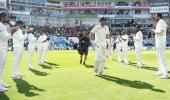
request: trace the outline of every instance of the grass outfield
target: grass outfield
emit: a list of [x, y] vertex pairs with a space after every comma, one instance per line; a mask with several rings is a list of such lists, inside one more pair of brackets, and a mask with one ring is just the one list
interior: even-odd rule
[[[23, 57], [21, 65], [21, 71], [26, 77], [21, 80], [12, 80], [11, 75], [12, 58], [13, 59], [12, 53], [9, 53], [8, 60], [5, 69], [5, 81], [13, 86], [5, 93], [0, 93], [0, 100], [60, 100], [168, 100], [170, 97], [170, 79], [163, 80], [154, 75], [157, 69], [157, 61], [155, 51], [143, 51], [143, 63], [145, 64], [144, 68], [140, 69], [135, 68], [133, 65], [124, 65], [115, 61], [107, 60], [105, 71], [103, 76], [99, 77], [94, 75], [93, 73], [94, 55], [93, 51], [90, 51], [87, 63], [87, 66], [79, 65], [79, 56], [76, 51], [50, 51], [48, 54], [48, 61], [51, 62], [42, 66], [37, 66], [37, 54], [35, 54], [33, 59], [36, 70], [30, 72], [27, 68], [27, 62], [28, 54], [26, 51]], [[136, 62], [134, 52], [129, 50], [129, 57], [130, 61], [134, 63]], [[170, 51], [167, 52], [168, 58], [168, 65], [170, 65]], [[113, 57], [117, 58], [117, 54], [115, 52]]]

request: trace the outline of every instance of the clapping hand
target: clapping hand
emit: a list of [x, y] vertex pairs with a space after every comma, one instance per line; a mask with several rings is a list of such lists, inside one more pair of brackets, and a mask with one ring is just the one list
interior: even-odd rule
[[151, 34], [155, 34], [155, 30], [154, 29], [150, 29]]

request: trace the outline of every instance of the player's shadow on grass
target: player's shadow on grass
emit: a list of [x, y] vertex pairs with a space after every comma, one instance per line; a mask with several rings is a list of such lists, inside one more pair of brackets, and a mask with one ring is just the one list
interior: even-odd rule
[[44, 62], [47, 64], [53, 66], [59, 66], [59, 65], [54, 63], [48, 62]]
[[[16, 86], [17, 88], [19, 93], [23, 94], [28, 97], [32, 97], [40, 94], [36, 93], [39, 92], [46, 91], [35, 86], [30, 84], [26, 81], [21, 79], [17, 79], [19, 80], [14, 80], [15, 84], [16, 82]], [[34, 91], [36, 92], [33, 92]]]
[[133, 88], [140, 89], [147, 89], [151, 90], [155, 92], [165, 93], [165, 91], [163, 90], [154, 88], [154, 86], [148, 83], [140, 81], [133, 81], [119, 78], [107, 75], [103, 75], [101, 76], [97, 76], [99, 77], [109, 81], [111, 81], [121, 85]]
[[[136, 67], [137, 63], [131, 62], [129, 62], [129, 65], [134, 66]], [[145, 65], [145, 64], [144, 63], [144, 65]]]
[[44, 64], [39, 66], [43, 67], [41, 68], [48, 69], [58, 68], [60, 67], [54, 67], [50, 65], [46, 65]]
[[147, 66], [143, 66], [142, 69], [145, 69], [154, 71], [158, 71], [158, 68]]
[[[146, 66], [143, 66], [142, 69], [145, 69], [155, 71], [155, 72], [158, 71], [158, 68]], [[170, 73], [170, 71], [167, 72]]]
[[3, 92], [0, 92], [0, 100], [10, 100], [8, 96]]
[[131, 62], [129, 62], [129, 65], [134, 66], [136, 66], [137, 63]]
[[34, 69], [29, 71], [33, 72], [35, 75], [40, 76], [46, 76], [50, 73], [42, 72]]
[[[158, 71], [158, 68], [147, 66], [144, 65], [142, 68], [143, 69], [151, 70], [154, 71]], [[167, 72], [170, 73], [170, 71]]]
[[[94, 65], [90, 65], [86, 64], [84, 66], [87, 68], [94, 68]], [[108, 69], [106, 66], [105, 69]]]
[[[148, 67], [145, 63], [141, 69], [145, 69], [154, 71], [158, 71], [158, 68], [149, 66]], [[134, 63], [130, 62], [129, 65], [134, 66], [136, 66], [137, 63]], [[167, 72], [170, 73], [170, 71]]]
[[[148, 66], [145, 64], [144, 63], [142, 69], [146, 69], [154, 71], [157, 71], [158, 69], [154, 67]], [[134, 66], [136, 67], [137, 63], [130, 62], [129, 65]]]
[[87, 68], [94, 68], [94, 65], [90, 65], [86, 64], [84, 66]]

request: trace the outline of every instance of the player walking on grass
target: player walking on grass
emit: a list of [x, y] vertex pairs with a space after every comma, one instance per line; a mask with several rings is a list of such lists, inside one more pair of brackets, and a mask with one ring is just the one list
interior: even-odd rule
[[[95, 35], [95, 38], [93, 44], [94, 42], [95, 47], [96, 55], [94, 67], [94, 71], [95, 75], [99, 75], [97, 74], [101, 75], [103, 74], [105, 63], [105, 55], [106, 43], [106, 39], [107, 35], [110, 35], [109, 28], [106, 24], [106, 19], [103, 17], [99, 19], [100, 23], [100, 24], [95, 26], [91, 31], [91, 35], [90, 35], [92, 38], [92, 35]], [[109, 37], [110, 39], [110, 36]]]

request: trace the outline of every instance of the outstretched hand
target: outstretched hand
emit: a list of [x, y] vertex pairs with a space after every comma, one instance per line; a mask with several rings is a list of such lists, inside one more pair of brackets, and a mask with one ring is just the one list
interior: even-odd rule
[[151, 34], [155, 34], [155, 30], [154, 29], [150, 29]]

